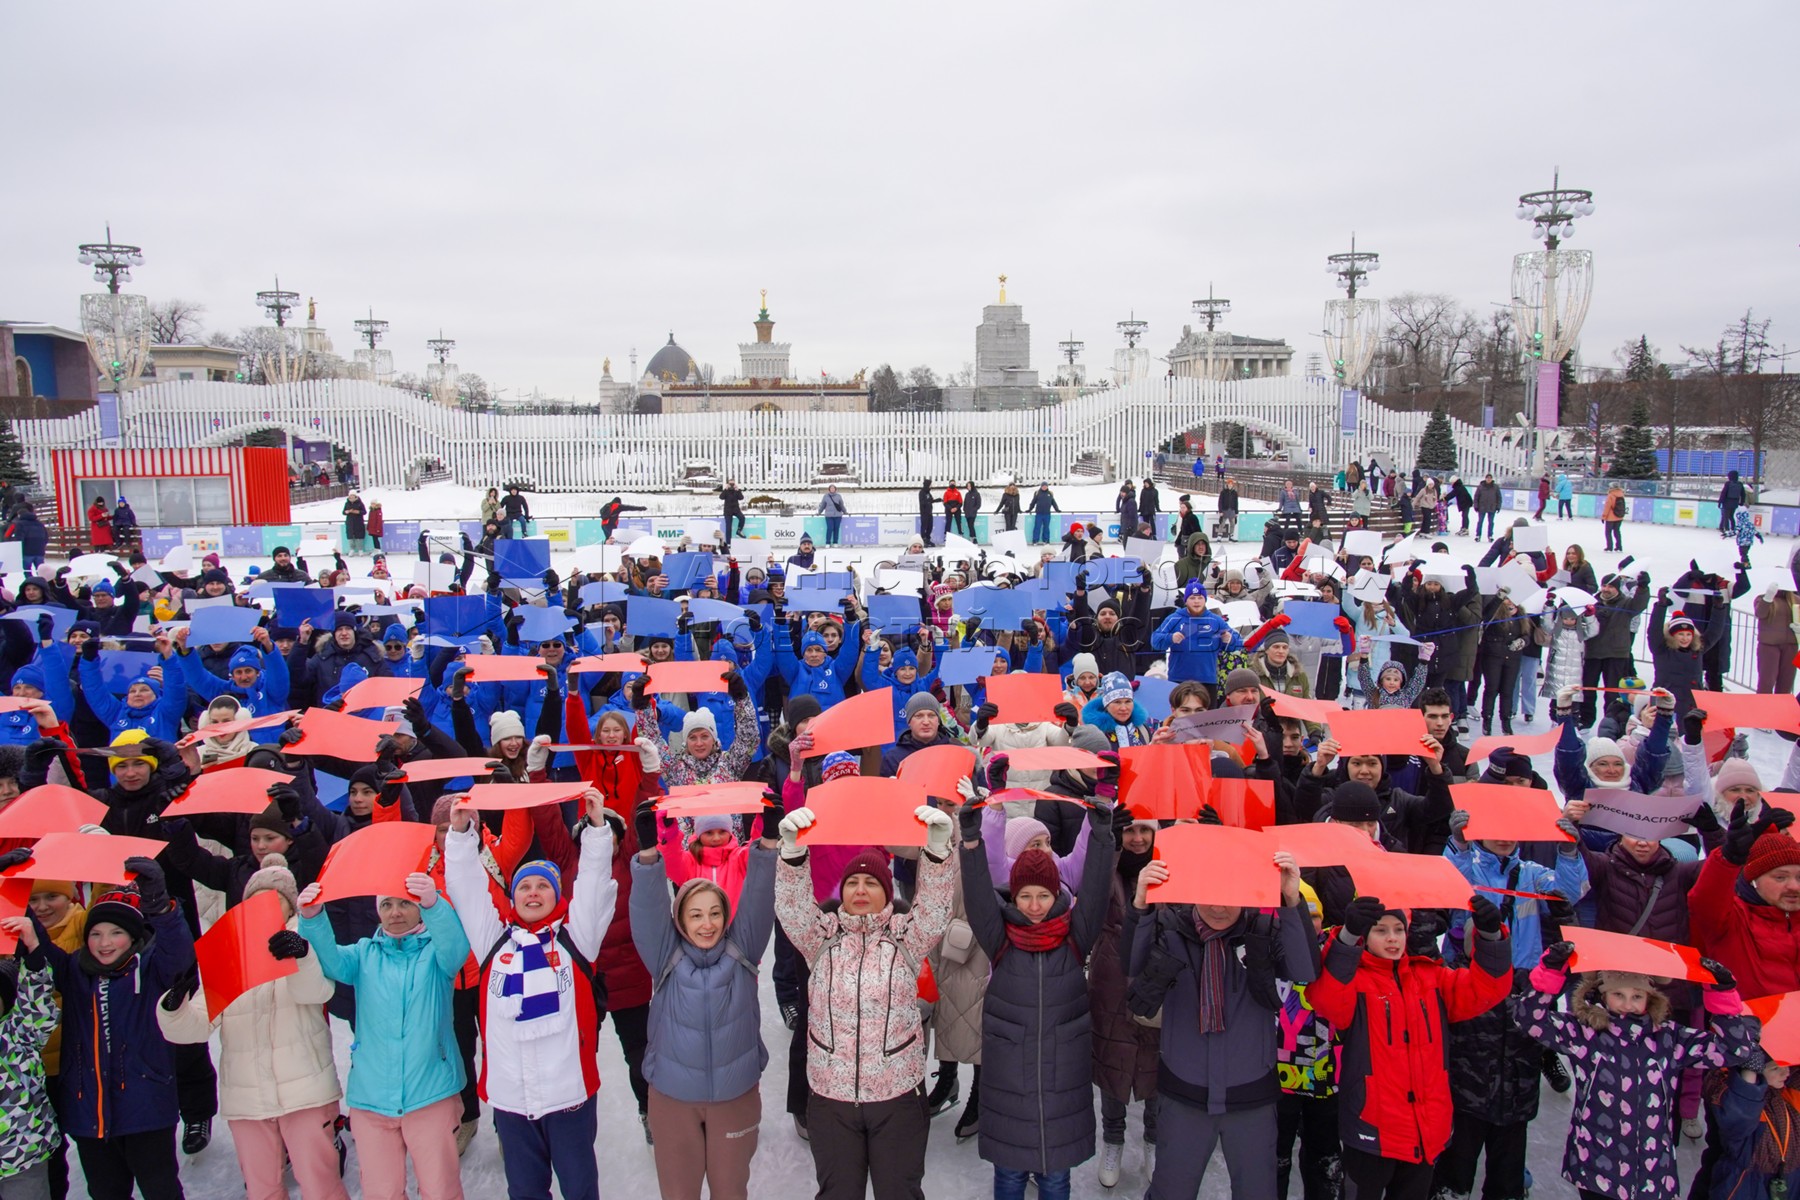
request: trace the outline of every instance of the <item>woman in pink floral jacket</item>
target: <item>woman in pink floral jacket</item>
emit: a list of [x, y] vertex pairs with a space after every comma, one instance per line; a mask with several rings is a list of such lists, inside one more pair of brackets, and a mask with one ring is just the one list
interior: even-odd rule
[[919, 861], [917, 887], [912, 909], [895, 901], [888, 855], [872, 849], [856, 856], [844, 867], [839, 900], [820, 905], [814, 898], [810, 859], [797, 834], [815, 821], [811, 809], [798, 808], [781, 821], [782, 850], [776, 878], [776, 912], [782, 927], [808, 967], [807, 1073], [812, 1092], [806, 1120], [821, 1200], [861, 1200], [871, 1178], [878, 1180], [877, 1195], [920, 1196], [928, 1128], [924, 1093], [926, 1039], [917, 1002], [919, 969], [949, 924], [956, 862], [949, 856], [954, 824], [948, 814], [924, 805], [914, 811], [926, 828], [927, 842]]

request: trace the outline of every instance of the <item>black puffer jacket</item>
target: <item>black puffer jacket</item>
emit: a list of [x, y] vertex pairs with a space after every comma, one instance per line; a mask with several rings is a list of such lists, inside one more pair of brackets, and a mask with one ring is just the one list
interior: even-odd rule
[[1070, 916], [1068, 935], [1057, 948], [1037, 953], [1011, 944], [1005, 927], [1029, 924], [1014, 906], [1000, 902], [983, 847], [961, 849], [965, 910], [975, 937], [993, 964], [984, 1003], [982, 1037], [980, 1157], [1002, 1168], [1045, 1173], [1068, 1169], [1091, 1158], [1095, 1149], [1090, 1001], [1083, 962], [1105, 926], [1115, 848], [1108, 812], [1096, 809], [1088, 854], [1074, 904], [1065, 884], [1048, 919]]
[[[1497, 1124], [1526, 1122], [1537, 1116], [1543, 1061], [1542, 1047], [1516, 1027], [1510, 1000], [1471, 1020], [1448, 1025], [1448, 1052], [1451, 1089], [1455, 1111]], [[1528, 971], [1514, 970], [1513, 997], [1532, 994]]]

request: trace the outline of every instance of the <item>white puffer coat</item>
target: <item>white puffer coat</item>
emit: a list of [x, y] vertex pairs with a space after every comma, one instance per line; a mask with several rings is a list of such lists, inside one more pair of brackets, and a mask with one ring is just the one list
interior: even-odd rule
[[173, 1014], [156, 1005], [157, 1018], [164, 1037], [172, 1043], [204, 1043], [216, 1024], [221, 1028], [221, 1053], [218, 1067], [220, 1116], [227, 1120], [266, 1120], [327, 1104], [337, 1104], [342, 1096], [324, 1005], [332, 998], [334, 985], [323, 976], [317, 956], [311, 952], [298, 959], [297, 973], [251, 989], [227, 1007], [215, 1023], [207, 1019], [204, 991], [198, 991]]
[[[1070, 738], [1059, 720], [1023, 724], [993, 722], [976, 740], [977, 746], [989, 753], [1008, 753], [1022, 749], [1070, 745]], [[1048, 786], [1053, 770], [1024, 770], [1009, 768], [1006, 787], [1045, 790]], [[1029, 816], [1035, 802], [1008, 802], [1009, 814]], [[1022, 810], [1016, 814], [1010, 811], [1012, 804], [1022, 804]]]

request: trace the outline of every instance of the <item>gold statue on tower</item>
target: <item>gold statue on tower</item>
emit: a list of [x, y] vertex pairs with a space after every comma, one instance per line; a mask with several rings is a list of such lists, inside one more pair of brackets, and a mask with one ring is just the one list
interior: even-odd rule
[[998, 302], [1001, 306], [1006, 304], [1006, 295], [1005, 286], [1007, 281], [1007, 277], [1004, 273], [998, 276], [999, 286], [999, 298]]

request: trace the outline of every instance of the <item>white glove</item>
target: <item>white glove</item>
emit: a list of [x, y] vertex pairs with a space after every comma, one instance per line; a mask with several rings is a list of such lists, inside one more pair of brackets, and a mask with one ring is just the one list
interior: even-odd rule
[[1780, 586], [1779, 582], [1771, 582], [1764, 591], [1763, 595], [1765, 600], [1772, 602], [1780, 590]]
[[920, 805], [913, 813], [926, 825], [927, 837], [926, 851], [936, 858], [942, 859], [948, 855], [954, 831], [954, 824], [947, 813], [927, 805]]
[[963, 777], [958, 781], [957, 789], [965, 804], [974, 802], [978, 797], [984, 798], [989, 794], [987, 789], [980, 789], [976, 787], [970, 777]]
[[1574, 704], [1578, 688], [1574, 686], [1565, 686], [1557, 691], [1555, 698], [1556, 706], [1563, 709], [1571, 708]]
[[659, 773], [662, 768], [662, 758], [660, 749], [655, 740], [645, 737], [640, 737], [634, 740], [634, 744], [640, 756], [641, 770], [647, 774]]
[[526, 760], [528, 772], [533, 773], [546, 770], [551, 758], [551, 752], [548, 748], [551, 743], [550, 737], [545, 734], [538, 734], [529, 744], [527, 748]]
[[411, 658], [416, 661], [422, 661], [425, 656], [426, 645], [423, 638], [415, 638], [412, 642], [409, 648], [409, 653]]
[[814, 824], [815, 815], [809, 808], [801, 807], [786, 815], [780, 823], [779, 828], [782, 856], [790, 859], [799, 857], [801, 852], [798, 842], [798, 832]]

